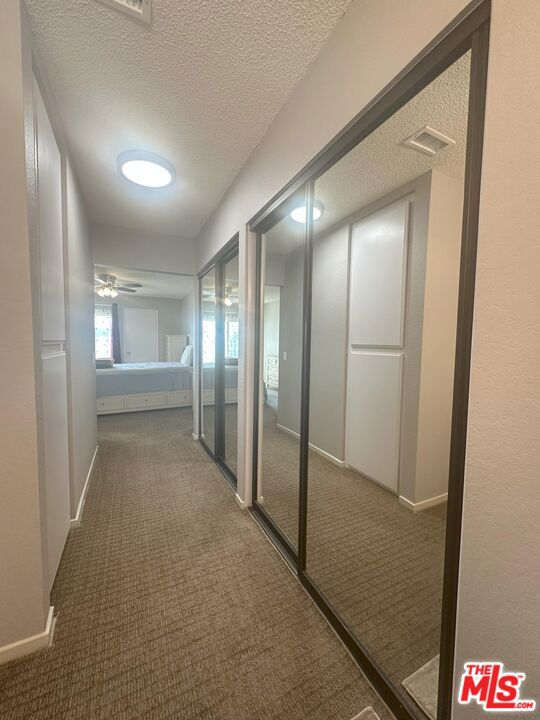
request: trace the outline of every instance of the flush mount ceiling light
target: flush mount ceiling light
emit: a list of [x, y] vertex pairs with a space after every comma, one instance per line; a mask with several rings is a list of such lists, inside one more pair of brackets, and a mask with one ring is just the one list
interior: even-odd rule
[[[306, 224], [307, 212], [306, 205], [295, 208], [291, 211], [290, 216], [293, 221], [302, 224]], [[323, 205], [319, 202], [315, 201], [313, 208], [313, 212], [312, 217], [314, 221], [318, 220], [322, 215], [324, 210]]]
[[171, 185], [175, 179], [175, 168], [169, 161], [158, 155], [144, 151], [133, 150], [119, 154], [117, 161], [117, 167], [121, 175], [130, 181], [138, 185], [149, 188], [162, 188]]

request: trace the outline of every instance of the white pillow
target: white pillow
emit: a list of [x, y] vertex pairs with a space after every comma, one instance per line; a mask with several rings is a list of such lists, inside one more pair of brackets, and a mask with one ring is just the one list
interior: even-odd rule
[[180, 360], [180, 364], [184, 366], [191, 366], [193, 363], [193, 345], [187, 345], [183, 352]]

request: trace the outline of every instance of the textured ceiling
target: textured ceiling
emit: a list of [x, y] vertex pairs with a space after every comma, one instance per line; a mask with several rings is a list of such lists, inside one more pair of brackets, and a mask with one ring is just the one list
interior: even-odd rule
[[[319, 234], [375, 201], [436, 167], [446, 174], [458, 179], [464, 179], [470, 68], [470, 54], [467, 53], [406, 104], [362, 142], [318, 179], [315, 184], [315, 199], [325, 207], [322, 217], [314, 223], [314, 230]], [[281, 221], [266, 234], [268, 252], [284, 255], [303, 244], [304, 227], [287, 217]], [[450, 145], [432, 157], [399, 144], [426, 124], [457, 141], [455, 145]]]
[[194, 285], [193, 277], [167, 273], [161, 273], [137, 270], [133, 270], [106, 265], [95, 265], [95, 274], [105, 273], [116, 277], [126, 282], [141, 283], [144, 287], [136, 289], [137, 296], [146, 297], [177, 299], [181, 299], [185, 297], [193, 291]]
[[[352, 0], [154, 0], [151, 28], [95, 0], [26, 0], [34, 32], [66, 132], [91, 218], [97, 222], [194, 238], [276, 115]], [[176, 166], [177, 180], [170, 188], [155, 192], [136, 187], [118, 175], [115, 160], [120, 152], [134, 148], [152, 151], [168, 158]]]

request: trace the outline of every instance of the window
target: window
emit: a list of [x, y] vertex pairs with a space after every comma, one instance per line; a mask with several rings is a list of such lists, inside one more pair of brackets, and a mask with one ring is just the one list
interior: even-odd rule
[[95, 355], [96, 359], [113, 358], [112, 339], [112, 308], [109, 306], [95, 306]]
[[225, 321], [225, 358], [238, 358], [239, 332], [239, 324], [238, 315], [235, 314], [230, 317], [226, 316]]
[[215, 316], [213, 312], [203, 313], [202, 330], [202, 343], [203, 347], [202, 358], [203, 364], [215, 365], [215, 337], [216, 333], [215, 322]]

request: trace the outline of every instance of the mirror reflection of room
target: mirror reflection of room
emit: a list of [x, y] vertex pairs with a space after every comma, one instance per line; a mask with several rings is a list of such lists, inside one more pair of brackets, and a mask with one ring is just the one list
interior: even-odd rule
[[201, 358], [202, 362], [201, 377], [201, 438], [211, 452], [215, 452], [215, 398], [216, 376], [216, 327], [217, 311], [216, 270], [213, 266], [202, 279], [201, 284]]
[[223, 338], [224, 348], [224, 401], [225, 405], [224, 416], [224, 461], [236, 476], [238, 468], [237, 445], [238, 423], [238, 377], [239, 333], [240, 324], [239, 311], [240, 302], [239, 293], [239, 259], [237, 253], [224, 266], [223, 314], [224, 318]]
[[302, 343], [302, 321], [305, 245], [305, 225], [286, 215], [263, 235], [264, 287], [262, 301], [262, 386], [259, 430], [258, 501], [293, 546], [297, 546], [298, 524], [300, 404]]
[[95, 343], [97, 406], [98, 415], [142, 410], [175, 408], [186, 416], [182, 425], [189, 429], [192, 414], [193, 374], [194, 281], [192, 276], [95, 265], [94, 286], [95, 296]]
[[[432, 720], [436, 717], [444, 554], [465, 163], [470, 61], [467, 53], [324, 174], [314, 183], [309, 440], [306, 572], [316, 587], [404, 696]], [[303, 267], [301, 228], [307, 218], [305, 202], [266, 234], [264, 311], [262, 485], [264, 507], [292, 541], [297, 534]]]

